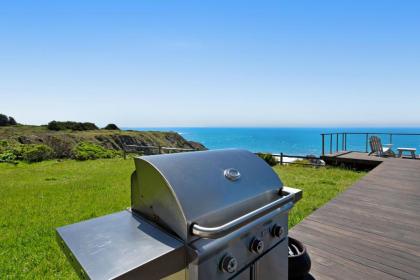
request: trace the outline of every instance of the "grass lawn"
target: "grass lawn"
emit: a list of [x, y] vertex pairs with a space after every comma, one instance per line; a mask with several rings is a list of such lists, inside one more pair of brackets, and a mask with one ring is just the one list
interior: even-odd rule
[[[5, 164], [0, 165], [0, 279], [76, 279], [76, 275], [55, 241], [55, 228], [64, 225], [69, 224], [121, 210], [129, 206], [130, 202], [130, 175], [134, 168], [133, 160], [109, 159], [102, 160], [79, 162], [70, 160], [61, 162], [50, 161], [33, 164], [20, 163], [16, 166]], [[304, 189], [304, 197], [292, 211], [290, 218], [290, 226], [294, 225], [356, 181], [365, 174], [356, 172], [334, 168], [314, 168], [294, 166], [275, 167], [275, 171], [280, 175], [285, 185]]]

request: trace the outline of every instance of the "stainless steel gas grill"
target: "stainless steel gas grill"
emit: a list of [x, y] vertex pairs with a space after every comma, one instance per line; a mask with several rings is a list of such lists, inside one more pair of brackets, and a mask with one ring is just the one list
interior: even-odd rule
[[131, 176], [131, 209], [106, 216], [59, 228], [57, 230], [59, 241], [79, 274], [88, 279], [235, 279], [287, 279], [288, 265], [288, 212], [301, 197], [301, 190], [285, 187], [272, 169], [261, 159], [248, 151], [231, 149], [139, 157], [135, 159], [136, 170]]

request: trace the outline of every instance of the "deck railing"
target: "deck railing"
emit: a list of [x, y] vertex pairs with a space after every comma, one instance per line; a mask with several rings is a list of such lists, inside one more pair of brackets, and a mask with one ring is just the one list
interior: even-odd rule
[[[267, 154], [272, 156], [278, 158], [278, 160], [277, 164], [281, 165], [290, 164], [302, 165], [313, 166], [322, 166], [324, 165], [320, 163], [321, 158], [313, 155], [301, 156], [303, 155], [293, 155], [281, 153], [256, 152], [255, 154], [260, 156], [263, 155]], [[299, 159], [297, 160], [286, 160], [286, 158], [290, 159]]]
[[[333, 154], [334, 152], [345, 151], [343, 152], [350, 151], [365, 152], [369, 152], [369, 140], [370, 136], [380, 136], [384, 142], [385, 139], [389, 142], [385, 144], [393, 144], [393, 140], [394, 136], [420, 136], [420, 133], [400, 133], [378, 132], [336, 132], [332, 133], [321, 133], [322, 141], [322, 156], [324, 156], [329, 150], [329, 154]], [[357, 150], [351, 149], [353, 150], [347, 150], [350, 145], [348, 142], [348, 136], [355, 135], [364, 137], [364, 150], [361, 149]]]

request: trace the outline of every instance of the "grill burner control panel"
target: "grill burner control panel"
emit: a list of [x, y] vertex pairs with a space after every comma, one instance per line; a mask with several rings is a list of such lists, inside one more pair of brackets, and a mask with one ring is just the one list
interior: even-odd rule
[[[279, 243], [286, 242], [285, 239], [287, 236], [287, 213], [284, 212], [280, 214], [274, 215], [269, 219], [258, 224], [248, 229], [241, 229], [222, 238], [231, 240], [225, 240], [220, 243], [225, 245], [213, 250], [212, 256], [203, 256], [204, 262], [200, 264], [200, 270], [204, 271], [208, 278], [217, 279], [228, 279], [247, 268], [254, 262], [269, 251]], [[197, 241], [195, 246], [204, 248], [209, 240], [202, 239]], [[200, 273], [204, 278], [199, 277], [199, 279], [207, 279]]]

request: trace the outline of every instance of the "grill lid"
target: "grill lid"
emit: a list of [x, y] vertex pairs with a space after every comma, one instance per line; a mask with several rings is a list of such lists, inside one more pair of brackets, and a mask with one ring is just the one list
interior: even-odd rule
[[135, 159], [136, 171], [132, 176], [132, 209], [151, 219], [177, 234], [185, 240], [190, 238], [189, 226], [193, 223], [198, 223], [208, 226], [220, 225], [258, 208], [279, 198], [279, 194], [283, 184], [273, 170], [261, 159], [249, 151], [234, 149], [229, 149], [162, 155], [144, 156]]

